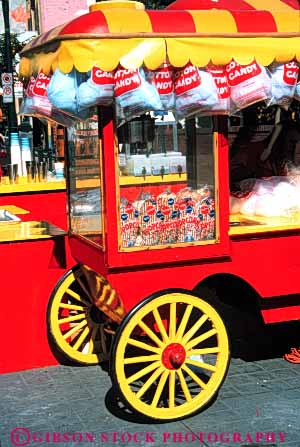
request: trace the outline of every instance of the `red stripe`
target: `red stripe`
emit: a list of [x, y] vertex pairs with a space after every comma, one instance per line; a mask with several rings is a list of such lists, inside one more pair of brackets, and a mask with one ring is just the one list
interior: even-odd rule
[[196, 31], [195, 25], [192, 16], [186, 11], [170, 11], [166, 14], [162, 11], [157, 10], [153, 11], [146, 11], [150, 19], [152, 27], [152, 32], [188, 32], [188, 33]]
[[[241, 0], [219, 0], [218, 2], [210, 0], [202, 0], [201, 2], [198, 0], [178, 0], [173, 3], [165, 8], [171, 10], [201, 10], [220, 9], [232, 11], [255, 10], [255, 9], [245, 1]], [[293, 0], [287, 0], [290, 1], [295, 1]]]
[[281, 0], [282, 2], [283, 3], [297, 10], [299, 10], [300, 9], [299, 0]]
[[270, 12], [264, 11], [258, 11], [249, 11], [237, 12], [231, 11], [231, 13], [234, 18], [236, 22], [238, 32], [277, 32], [277, 27], [274, 18]]
[[88, 13], [76, 18], [69, 23], [61, 30], [60, 35], [71, 34], [92, 34], [109, 33], [109, 31], [106, 19], [102, 11], [93, 11], [95, 12]]

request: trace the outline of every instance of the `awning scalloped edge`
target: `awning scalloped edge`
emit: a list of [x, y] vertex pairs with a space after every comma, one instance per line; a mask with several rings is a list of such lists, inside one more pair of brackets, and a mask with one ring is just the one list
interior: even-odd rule
[[128, 69], [134, 69], [144, 65], [149, 69], [157, 69], [167, 58], [174, 67], [182, 67], [190, 61], [199, 67], [207, 65], [210, 61], [216, 65], [225, 65], [233, 59], [242, 64], [251, 63], [255, 58], [261, 65], [268, 66], [274, 61], [282, 63], [294, 60], [300, 62], [300, 37], [280, 38], [263, 37], [249, 38], [232, 37], [228, 38], [185, 38], [176, 37], [172, 38], [142, 38], [120, 39], [82, 39], [61, 41], [59, 47], [53, 52], [34, 52], [31, 57], [22, 57], [20, 63], [19, 76], [23, 79], [42, 71], [47, 74], [53, 73], [58, 66], [63, 73], [69, 73], [74, 67], [80, 72], [88, 72], [94, 65], [105, 71], [113, 71], [119, 64]]

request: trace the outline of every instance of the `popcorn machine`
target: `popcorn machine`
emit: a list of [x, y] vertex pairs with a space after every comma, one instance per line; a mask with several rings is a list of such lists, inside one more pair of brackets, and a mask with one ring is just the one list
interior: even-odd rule
[[[266, 323], [296, 319], [300, 316], [298, 252], [300, 221], [298, 209], [293, 209], [293, 215], [264, 216], [230, 213], [228, 115], [240, 113], [257, 103], [288, 108], [296, 96], [297, 78], [290, 71], [298, 69], [300, 25], [297, 1], [279, 0], [264, 10], [255, 9], [256, 2], [239, 2], [240, 11], [236, 11], [236, 3], [208, 0], [196, 5], [192, 0], [178, 0], [163, 11], [146, 11], [141, 3], [112, 0], [91, 5], [90, 12], [35, 38], [22, 52], [20, 76], [27, 79], [41, 75], [49, 78], [44, 93], [37, 99], [27, 94], [28, 112], [66, 125], [67, 141], [66, 166], [68, 199], [69, 241], [72, 254], [77, 263], [58, 283], [50, 298], [47, 317], [49, 332], [55, 346], [70, 359], [87, 365], [109, 360], [112, 381], [118, 395], [132, 409], [148, 417], [164, 420], [186, 417], [204, 408], [217, 393], [225, 378], [230, 359], [230, 338], [234, 337], [223, 306], [228, 305], [255, 307]], [[280, 96], [272, 90], [276, 69], [288, 70], [294, 84]], [[268, 143], [277, 136], [274, 130]]]

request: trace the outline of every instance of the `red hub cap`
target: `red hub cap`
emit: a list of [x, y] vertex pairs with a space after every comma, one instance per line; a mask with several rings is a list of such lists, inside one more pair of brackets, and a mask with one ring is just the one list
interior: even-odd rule
[[185, 360], [186, 356], [186, 352], [184, 348], [181, 344], [177, 343], [170, 343], [164, 350], [162, 354], [162, 362], [166, 368], [171, 370], [178, 369], [181, 367]]

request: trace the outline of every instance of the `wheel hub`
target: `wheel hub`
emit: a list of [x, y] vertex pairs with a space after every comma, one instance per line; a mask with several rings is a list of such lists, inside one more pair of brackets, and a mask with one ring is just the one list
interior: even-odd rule
[[167, 369], [172, 370], [178, 369], [181, 367], [185, 360], [186, 356], [186, 352], [184, 348], [181, 344], [177, 343], [170, 343], [164, 350], [162, 354], [162, 362]]
[[99, 324], [104, 323], [105, 319], [105, 317], [102, 311], [100, 310], [93, 304], [89, 310], [89, 315], [94, 324]]

